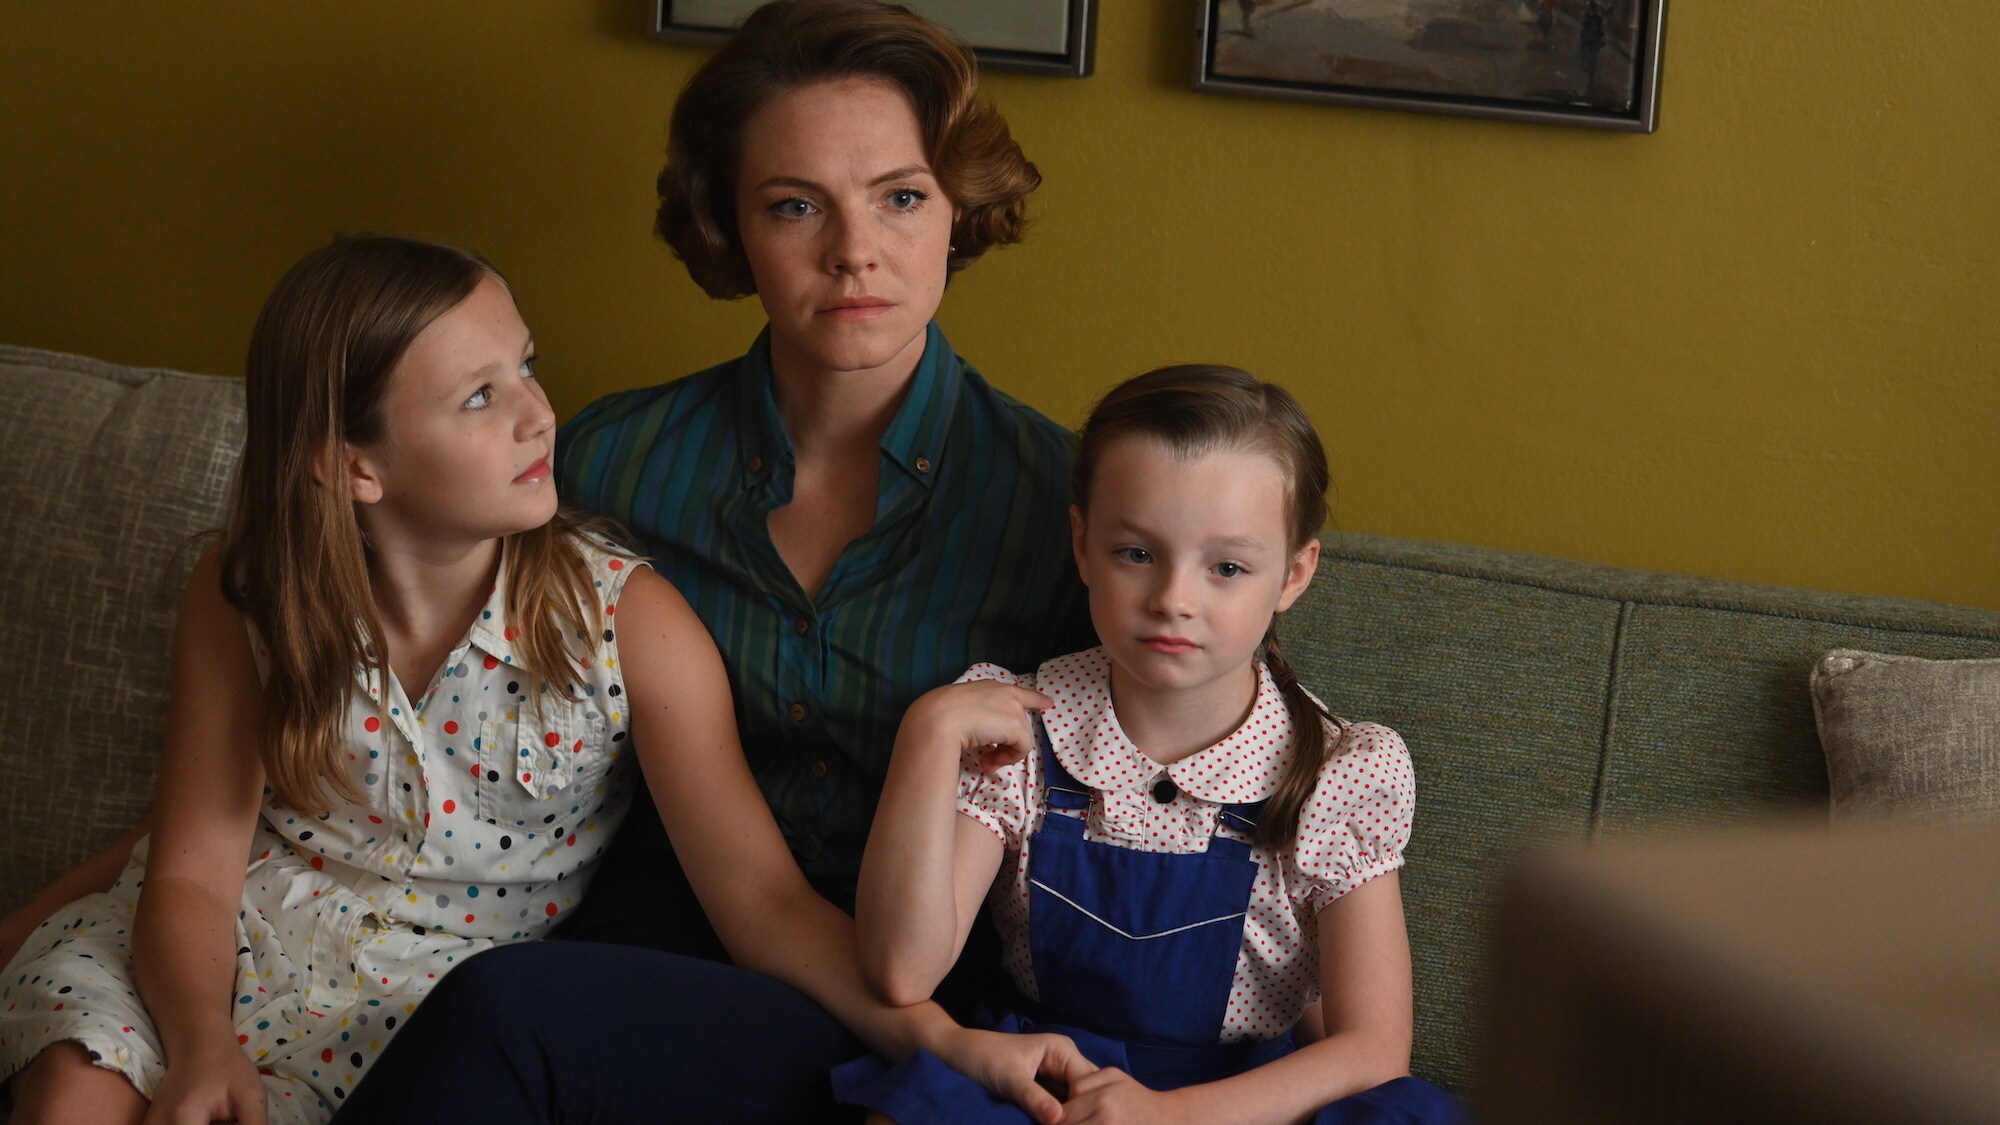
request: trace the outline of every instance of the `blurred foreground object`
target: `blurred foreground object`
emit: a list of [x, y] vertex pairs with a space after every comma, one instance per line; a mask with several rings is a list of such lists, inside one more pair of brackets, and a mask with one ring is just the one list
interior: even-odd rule
[[1528, 856], [1504, 885], [1496, 921], [1491, 1002], [1481, 1086], [1481, 1122], [1728, 1122], [1927, 1123], [2000, 1121], [2000, 822], [1952, 826], [1906, 823], [1835, 831], [1803, 820], [1668, 839], [1631, 839]]

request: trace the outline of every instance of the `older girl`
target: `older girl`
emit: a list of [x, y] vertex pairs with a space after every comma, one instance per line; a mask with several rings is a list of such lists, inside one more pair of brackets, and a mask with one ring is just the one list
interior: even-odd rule
[[[534, 374], [535, 345], [498, 273], [477, 256], [420, 242], [371, 237], [340, 240], [302, 260], [275, 288], [256, 325], [246, 371], [247, 437], [227, 529], [196, 567], [180, 607], [154, 826], [112, 888], [59, 909], [31, 935], [0, 981], [0, 1076], [15, 1074], [16, 1121], [118, 1121], [155, 1120], [327, 1121], [438, 978], [479, 950], [544, 934], [575, 908], [628, 803], [627, 731], [653, 739], [697, 736], [729, 716], [703, 713], [700, 692], [724, 684], [704, 629], [669, 587], [556, 510], [553, 414]], [[679, 654], [673, 673], [623, 680], [612, 614], [642, 638], [669, 637]]]

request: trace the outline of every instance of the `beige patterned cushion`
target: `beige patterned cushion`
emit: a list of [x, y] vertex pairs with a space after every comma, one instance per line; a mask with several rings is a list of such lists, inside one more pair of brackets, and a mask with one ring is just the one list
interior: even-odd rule
[[1933, 660], [1842, 649], [1827, 653], [1815, 667], [1811, 681], [1817, 723], [1826, 756], [1833, 815], [1836, 820], [1880, 814], [1962, 817], [2000, 814], [2000, 659]]
[[0, 912], [15, 908], [51, 877], [135, 823], [150, 805], [154, 767], [164, 725], [168, 651], [175, 606], [197, 549], [182, 549], [191, 535], [220, 524], [242, 437], [242, 384], [234, 379], [122, 367], [60, 353], [0, 346], [0, 601], [0, 778]]

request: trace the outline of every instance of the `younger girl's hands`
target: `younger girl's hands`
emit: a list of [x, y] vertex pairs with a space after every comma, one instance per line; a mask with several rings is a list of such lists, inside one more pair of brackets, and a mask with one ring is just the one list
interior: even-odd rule
[[1184, 1103], [1174, 1092], [1156, 1091], [1139, 1083], [1127, 1073], [1117, 1068], [1103, 1068], [1071, 1084], [1068, 1098], [1062, 1105], [1064, 1125], [1172, 1125], [1192, 1119], [1182, 1111]]
[[1016, 763], [1036, 747], [1032, 712], [1054, 706], [1054, 701], [1040, 692], [995, 680], [976, 680], [939, 687], [926, 694], [912, 708], [912, 714], [919, 716], [931, 738], [954, 746], [959, 752], [974, 750], [980, 770], [990, 772]]
[[1009, 1033], [959, 1028], [950, 1039], [938, 1045], [938, 1056], [948, 1065], [992, 1091], [1017, 1103], [1036, 1121], [1046, 1125], [1067, 1121], [1062, 1103], [1037, 1080], [1045, 1078], [1071, 1088], [1097, 1070], [1065, 1035], [1049, 1033]]
[[241, 1125], [266, 1125], [266, 1096], [255, 1066], [233, 1038], [209, 1037], [183, 1057], [170, 1060], [168, 1069], [144, 1119], [143, 1125], [207, 1125], [211, 1122], [237, 1122]]

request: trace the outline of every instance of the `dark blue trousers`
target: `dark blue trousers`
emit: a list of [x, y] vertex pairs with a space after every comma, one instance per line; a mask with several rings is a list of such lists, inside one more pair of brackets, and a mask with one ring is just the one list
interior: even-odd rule
[[337, 1123], [476, 1121], [488, 1125], [647, 1121], [787, 1122], [852, 1120], [859, 1112], [834, 1105], [829, 1069], [865, 1053], [867, 1049], [806, 995], [774, 979], [730, 965], [663, 838], [652, 848], [643, 833], [614, 847], [563, 940], [518, 944], [480, 954], [451, 971], [411, 1017], [338, 1113]]

